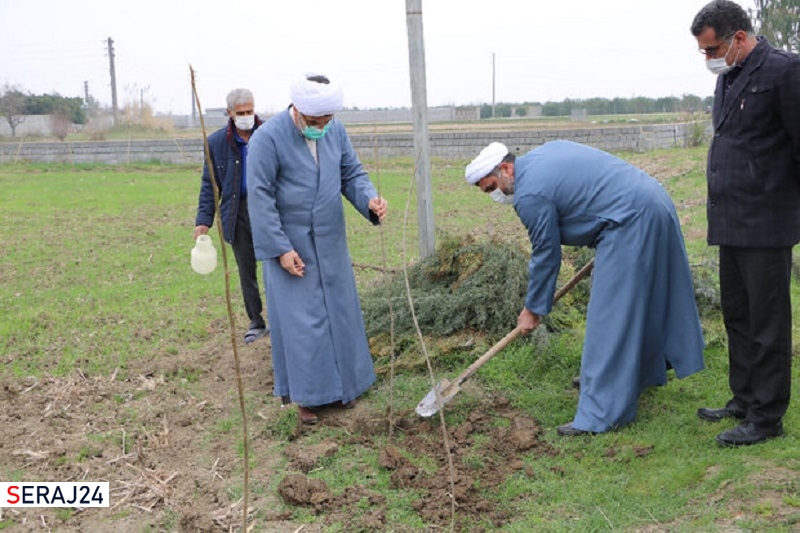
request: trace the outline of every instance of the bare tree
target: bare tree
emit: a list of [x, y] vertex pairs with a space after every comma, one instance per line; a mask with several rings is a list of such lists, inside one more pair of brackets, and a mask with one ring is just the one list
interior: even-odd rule
[[17, 126], [25, 121], [25, 111], [27, 100], [27, 95], [18, 87], [6, 83], [0, 93], [0, 116], [4, 117], [10, 126], [12, 137], [15, 137]]
[[56, 110], [49, 116], [49, 120], [52, 132], [62, 143], [66, 138], [72, 127], [72, 123], [68, 109], [61, 108]]

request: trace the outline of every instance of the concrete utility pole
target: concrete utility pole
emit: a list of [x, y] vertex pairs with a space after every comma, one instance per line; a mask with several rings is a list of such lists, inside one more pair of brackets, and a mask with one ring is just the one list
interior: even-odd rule
[[496, 72], [495, 65], [495, 54], [496, 53], [492, 52], [492, 118], [495, 119], [495, 70]]
[[112, 96], [112, 105], [114, 121], [114, 126], [118, 126], [118, 108], [116, 84], [115, 69], [114, 57], [113, 40], [109, 37], [107, 41], [110, 64], [110, 73]]
[[88, 81], [84, 81], [85, 102], [86, 103], [88, 104], [89, 100], [89, 94]]
[[427, 112], [426, 82], [421, 0], [406, 0], [406, 7], [409, 53], [411, 94], [414, 131], [415, 172], [417, 191], [419, 246], [421, 259], [435, 253], [432, 196], [431, 190], [430, 163]]

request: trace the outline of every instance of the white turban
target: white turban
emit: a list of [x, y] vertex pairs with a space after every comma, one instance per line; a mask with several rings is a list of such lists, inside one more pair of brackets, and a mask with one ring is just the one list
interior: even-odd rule
[[480, 151], [478, 156], [470, 162], [466, 168], [465, 177], [469, 184], [476, 184], [485, 177], [496, 167], [501, 163], [503, 159], [508, 153], [508, 149], [504, 144], [497, 142], [493, 142]]
[[290, 96], [293, 104], [299, 112], [306, 116], [315, 117], [320, 117], [334, 114], [341, 110], [343, 106], [343, 97], [341, 88], [338, 84], [331, 82], [327, 84], [310, 81], [306, 78], [316, 74], [307, 74], [298, 79], [291, 85], [290, 92]]

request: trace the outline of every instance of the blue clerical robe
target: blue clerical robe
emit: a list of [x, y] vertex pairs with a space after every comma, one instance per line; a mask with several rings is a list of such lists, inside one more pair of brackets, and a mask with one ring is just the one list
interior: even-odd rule
[[[334, 119], [325, 137], [315, 141], [319, 165], [313, 157], [305, 138], [295, 126], [288, 109], [265, 122], [251, 137], [248, 158], [248, 203], [256, 258], [262, 262], [272, 345], [272, 359], [276, 396], [289, 396], [301, 406], [316, 406], [336, 402], [347, 403], [365, 392], [376, 380], [372, 358], [369, 350], [347, 242], [342, 195], [365, 217], [377, 225], [378, 219], [368, 208], [368, 201], [378, 195], [362, 166], [341, 123]], [[279, 257], [294, 249], [305, 264], [304, 277], [292, 276], [281, 267]]]
[[704, 369], [702, 331], [696, 306], [692, 279], [680, 225], [673, 202], [661, 185], [645, 172], [606, 152], [568, 141], [555, 141], [547, 143], [516, 159], [514, 208], [527, 229], [532, 245], [525, 307], [536, 314], [545, 315], [550, 313], [561, 260], [561, 245], [595, 247], [596, 251], [581, 367], [581, 385], [577, 412], [572, 424], [577, 429], [600, 432], [634, 421], [638, 397], [645, 388], [666, 383], [667, 362], [673, 367], [678, 377], [685, 377]]

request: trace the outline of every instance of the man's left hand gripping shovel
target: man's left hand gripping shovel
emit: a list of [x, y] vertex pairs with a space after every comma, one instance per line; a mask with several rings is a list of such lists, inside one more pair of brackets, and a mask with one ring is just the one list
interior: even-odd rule
[[[416, 412], [419, 416], [430, 417], [436, 413], [459, 392], [462, 384], [474, 374], [486, 363], [515, 339], [520, 333], [519, 326], [510, 332], [473, 363], [452, 382], [446, 379], [439, 382], [419, 403], [416, 408]], [[554, 296], [554, 305], [565, 294], [590, 273], [594, 264], [593, 258], [565, 284]]]

